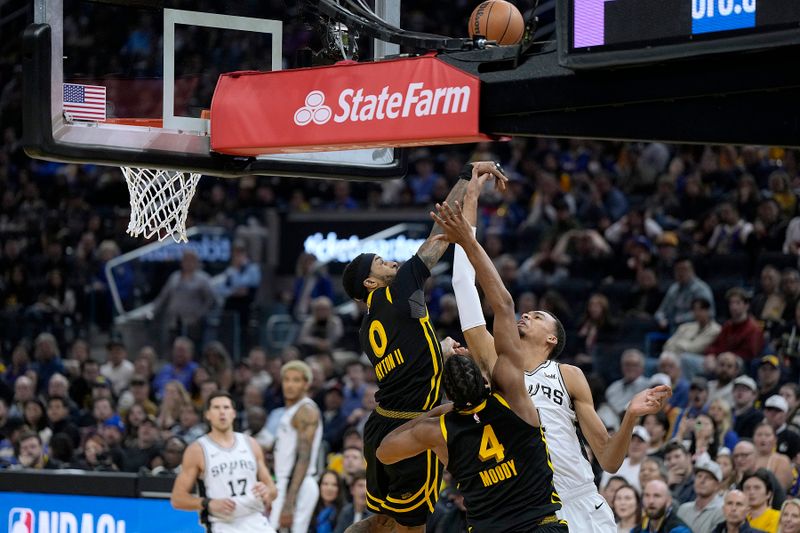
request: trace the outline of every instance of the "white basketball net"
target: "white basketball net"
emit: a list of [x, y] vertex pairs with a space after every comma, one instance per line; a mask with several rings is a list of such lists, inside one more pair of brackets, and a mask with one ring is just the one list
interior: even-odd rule
[[146, 239], [156, 235], [159, 240], [163, 240], [170, 236], [177, 242], [187, 242], [186, 229], [186, 222], [189, 206], [200, 178], [200, 173], [176, 170], [164, 170], [129, 167], [121, 167], [127, 183], [130, 196], [131, 213], [127, 233], [135, 237], [143, 235]]

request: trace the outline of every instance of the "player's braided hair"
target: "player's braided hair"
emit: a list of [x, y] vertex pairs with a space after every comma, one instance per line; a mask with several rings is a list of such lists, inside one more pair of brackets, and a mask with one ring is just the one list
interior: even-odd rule
[[477, 364], [470, 358], [459, 355], [453, 355], [444, 362], [443, 385], [448, 398], [453, 402], [456, 410], [468, 410], [478, 405], [490, 395], [490, 389]]

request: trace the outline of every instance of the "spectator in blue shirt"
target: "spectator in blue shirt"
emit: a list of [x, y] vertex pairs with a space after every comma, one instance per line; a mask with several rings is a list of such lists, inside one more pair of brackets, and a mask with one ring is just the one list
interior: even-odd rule
[[163, 397], [164, 389], [165, 385], [170, 381], [175, 380], [179, 381], [187, 390], [191, 387], [191, 383], [193, 375], [198, 366], [193, 360], [194, 352], [194, 344], [188, 337], [177, 337], [173, 343], [172, 358], [172, 363], [166, 365], [159, 371], [154, 379], [154, 389], [159, 400]]
[[236, 241], [232, 249], [231, 263], [223, 273], [224, 283], [215, 287], [215, 292], [222, 301], [225, 310], [237, 313], [240, 325], [240, 331], [245, 331], [249, 322], [251, 306], [261, 282], [261, 270], [259, 265], [251, 261], [248, 255], [245, 243]]
[[711, 316], [715, 316], [714, 299], [713, 294], [708, 284], [696, 277], [691, 259], [687, 257], [681, 257], [674, 263], [674, 272], [675, 282], [671, 285], [654, 316], [659, 325], [663, 329], [673, 329], [677, 326], [693, 319], [692, 302], [696, 299], [704, 299], [710, 303]]

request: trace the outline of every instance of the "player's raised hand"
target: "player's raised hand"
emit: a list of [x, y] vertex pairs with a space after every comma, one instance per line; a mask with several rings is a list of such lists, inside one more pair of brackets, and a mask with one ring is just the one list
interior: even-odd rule
[[223, 498], [209, 500], [208, 508], [211, 515], [219, 517], [228, 517], [234, 513], [236, 506], [235, 502], [232, 499]]
[[492, 161], [480, 161], [472, 163], [472, 177], [471, 182], [481, 181], [475, 184], [482, 186], [488, 179], [493, 178], [495, 179], [495, 187], [500, 191], [505, 191], [508, 179], [504, 174], [499, 163]]
[[431, 211], [430, 214], [433, 219], [445, 233], [432, 237], [437, 240], [444, 240], [448, 242], [463, 244], [471, 241], [474, 237], [470, 223], [464, 217], [461, 206], [457, 200], [452, 208], [446, 201], [441, 204], [436, 204], [437, 214]]
[[441, 341], [442, 356], [445, 358], [449, 357], [453, 355], [467, 355], [468, 353], [465, 347], [464, 347], [457, 341], [449, 336]]
[[671, 387], [664, 385], [660, 385], [655, 387], [647, 389], [635, 395], [629, 404], [627, 409], [632, 415], [639, 416], [644, 416], [650, 414], [654, 414], [662, 410], [665, 402], [671, 397], [672, 393]]

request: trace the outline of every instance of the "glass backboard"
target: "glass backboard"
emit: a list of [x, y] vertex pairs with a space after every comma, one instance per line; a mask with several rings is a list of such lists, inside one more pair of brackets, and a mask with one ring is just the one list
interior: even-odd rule
[[[209, 114], [214, 89], [220, 73], [244, 70], [272, 71], [334, 62], [325, 43], [324, 27], [298, 3], [249, 1], [233, 2], [170, 0], [34, 0], [35, 22], [25, 33], [25, 146], [31, 156], [50, 160], [186, 170], [227, 177], [255, 174], [355, 179], [399, 178], [406, 172], [403, 150], [386, 148], [300, 154], [284, 154], [253, 157], [233, 157], [210, 153]], [[360, 48], [360, 60], [395, 53], [396, 46], [380, 42]], [[376, 0], [376, 9], [399, 20], [399, 0]], [[281, 94], [265, 94], [263, 98], [281, 98]]]

